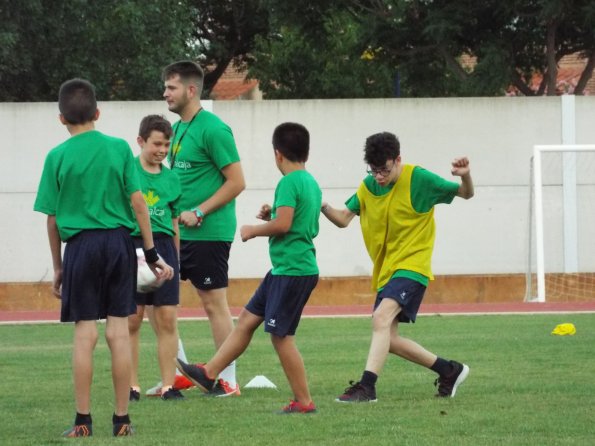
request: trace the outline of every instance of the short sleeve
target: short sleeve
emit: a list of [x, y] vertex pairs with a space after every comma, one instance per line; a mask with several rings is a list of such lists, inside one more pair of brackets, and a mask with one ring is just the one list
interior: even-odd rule
[[240, 160], [238, 152], [231, 128], [222, 122], [221, 124], [209, 130], [207, 137], [207, 149], [210, 157], [219, 170], [230, 164], [241, 161]]
[[55, 215], [59, 189], [58, 174], [56, 164], [56, 155], [51, 151], [46, 158], [43, 169], [34, 206], [34, 210], [48, 215]]

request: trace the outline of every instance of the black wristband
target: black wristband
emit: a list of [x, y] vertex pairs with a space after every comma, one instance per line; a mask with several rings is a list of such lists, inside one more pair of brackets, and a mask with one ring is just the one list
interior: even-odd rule
[[154, 263], [158, 261], [159, 257], [157, 251], [155, 247], [152, 248], [148, 250], [143, 249], [145, 257], [147, 263]]

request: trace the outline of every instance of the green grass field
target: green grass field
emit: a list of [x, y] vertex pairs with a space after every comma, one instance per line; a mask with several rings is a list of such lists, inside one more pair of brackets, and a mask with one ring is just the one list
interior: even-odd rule
[[[434, 373], [394, 357], [390, 358], [379, 380], [377, 404], [338, 404], [334, 400], [352, 380], [359, 379], [365, 360], [370, 337], [370, 318], [306, 319], [301, 323], [297, 339], [307, 367], [312, 394], [319, 412], [311, 415], [276, 415], [276, 411], [289, 401], [290, 391], [267, 335], [258, 330], [250, 347], [238, 363], [238, 377], [243, 384], [256, 375], [266, 375], [279, 389], [244, 389], [240, 398], [207, 399], [197, 390], [187, 391], [185, 401], [170, 402], [146, 398], [130, 406], [130, 414], [137, 431], [134, 437], [115, 439], [111, 437], [111, 418], [113, 403], [109, 353], [103, 338], [96, 349], [93, 400], [94, 437], [88, 439], [68, 440], [59, 436], [72, 423], [74, 415], [70, 362], [72, 325], [40, 325], [0, 326], [0, 438], [3, 445], [43, 445], [72, 443], [150, 445], [305, 445], [589, 445], [595, 443], [595, 314], [576, 315], [546, 315], [432, 316], [420, 317], [415, 325], [403, 326], [400, 331], [441, 356], [466, 362], [471, 368], [470, 376], [453, 399], [434, 399]], [[207, 360], [213, 350], [208, 322], [186, 321], [180, 323], [180, 332], [191, 361]], [[158, 381], [154, 336], [146, 323], [142, 341], [141, 376], [144, 391]], [[556, 324], [572, 321], [577, 327], [577, 335], [561, 337], [549, 334]]]

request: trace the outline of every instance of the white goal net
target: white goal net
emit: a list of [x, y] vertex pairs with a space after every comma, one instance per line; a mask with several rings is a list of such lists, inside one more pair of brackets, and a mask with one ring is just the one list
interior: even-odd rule
[[583, 301], [595, 299], [595, 145], [536, 145], [534, 149], [531, 165], [528, 262], [525, 300], [542, 302], [549, 301]]

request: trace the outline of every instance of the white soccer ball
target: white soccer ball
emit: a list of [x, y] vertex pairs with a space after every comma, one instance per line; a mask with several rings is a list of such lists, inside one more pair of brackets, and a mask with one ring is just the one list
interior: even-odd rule
[[138, 264], [137, 269], [137, 292], [142, 293], [148, 293], [153, 291], [157, 289], [163, 285], [164, 281], [157, 278], [147, 263], [142, 248], [139, 248], [136, 250], [137, 254], [137, 260]]

